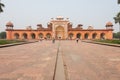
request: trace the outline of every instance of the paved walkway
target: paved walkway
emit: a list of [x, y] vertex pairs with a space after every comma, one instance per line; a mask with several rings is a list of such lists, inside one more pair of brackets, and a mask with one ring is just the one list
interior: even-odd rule
[[53, 44], [52, 43], [48, 41], [42, 42], [40, 42], [27, 44], [15, 46], [3, 48], [0, 49], [0, 80], [53, 80], [54, 69], [55, 63], [57, 50], [58, 44], [59, 43]]
[[65, 60], [65, 62], [67, 66], [67, 71], [69, 80], [120, 80], [120, 48], [116, 47], [107, 46], [95, 44], [80, 42], [78, 44], [73, 41], [71, 42], [67, 42], [68, 41], [64, 42], [61, 42], [61, 46], [63, 51], [63, 55]]
[[[64, 73], [66, 80], [120, 80], [120, 48], [116, 47], [107, 46], [95, 44], [81, 42], [77, 43], [74, 41], [60, 41], [60, 57], [62, 54], [62, 58], [59, 60], [63, 62]], [[59, 41], [56, 41], [55, 44], [52, 44], [52, 41], [41, 41], [43, 42], [39, 42], [21, 45], [3, 48], [0, 48], [0, 80], [53, 80], [55, 68], [56, 59]]]

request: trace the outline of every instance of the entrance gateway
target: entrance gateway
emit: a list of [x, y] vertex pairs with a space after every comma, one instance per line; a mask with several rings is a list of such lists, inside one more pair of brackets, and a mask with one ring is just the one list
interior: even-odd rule
[[67, 39], [68, 36], [67, 32], [68, 34], [68, 25], [69, 21], [68, 20], [64, 20], [64, 18], [60, 16], [55, 19], [57, 20], [52, 20], [51, 22], [53, 26], [52, 25], [53, 36], [54, 38], [59, 39]]
[[58, 26], [56, 29], [55, 38], [58, 39], [64, 39], [65, 37], [64, 32], [65, 32], [63, 27], [62, 26]]
[[6, 31], [7, 39], [11, 40], [16, 39], [23, 40], [23, 39], [27, 40], [31, 40], [36, 39], [36, 40], [43, 39], [54, 39], [52, 38], [59, 39], [68, 39], [70, 40], [78, 38], [83, 40], [86, 39], [112, 39], [113, 37], [113, 24], [111, 22], [107, 22], [105, 26], [107, 28], [103, 29], [94, 29], [93, 26], [88, 26], [88, 28], [87, 29], [83, 29], [83, 25], [81, 24], [76, 25], [78, 26], [73, 26], [71, 22], [70, 22], [68, 18], [64, 18], [60, 16], [57, 16], [59, 17], [53, 19], [52, 17], [50, 21], [47, 25], [47, 28], [43, 27], [42, 24], [37, 24], [37, 28], [35, 29], [34, 29], [30, 26], [29, 26], [25, 29], [14, 29], [14, 24], [12, 22], [8, 22], [6, 25]]

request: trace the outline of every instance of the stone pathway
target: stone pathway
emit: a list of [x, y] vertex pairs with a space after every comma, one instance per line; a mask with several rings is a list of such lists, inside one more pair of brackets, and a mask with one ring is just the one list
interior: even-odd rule
[[63, 41], [65, 42], [61, 42], [61, 45], [65, 62], [67, 66], [68, 80], [120, 80], [120, 48], [118, 47], [114, 47], [101, 45], [88, 43], [80, 42], [78, 44], [73, 41], [69, 42], [67, 41]]
[[42, 41], [44, 42], [40, 42], [34, 43], [21, 45], [9, 47], [3, 48], [0, 49], [0, 80], [53, 80], [54, 69], [56, 56], [58, 46], [58, 42], [55, 43], [57, 44], [52, 44], [51, 41]]
[[[54, 77], [56, 77], [56, 75], [54, 75], [58, 72], [58, 77], [62, 75], [63, 75], [63, 80], [65, 77], [65, 80], [120, 80], [120, 48], [116, 47], [107, 46], [95, 44], [81, 42], [77, 43], [74, 41], [60, 41], [60, 45], [58, 48], [59, 40], [54, 43], [56, 44], [52, 44], [52, 41], [41, 41], [43, 42], [39, 42], [21, 45], [3, 48], [0, 48], [0, 80], [53, 80]], [[56, 61], [58, 62], [58, 66], [56, 69], [57, 72], [55, 74], [56, 56], [57, 58], [57, 56], [58, 49], [59, 47], [59, 52], [58, 56], [60, 60]], [[57, 78], [54, 79], [55, 80], [57, 80]], [[58, 71], [57, 70], [58, 67]], [[61, 69], [61, 73], [60, 71]]]

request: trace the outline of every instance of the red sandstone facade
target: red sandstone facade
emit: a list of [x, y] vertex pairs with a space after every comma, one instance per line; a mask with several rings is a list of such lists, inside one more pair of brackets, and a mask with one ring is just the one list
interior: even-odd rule
[[95, 29], [91, 26], [88, 27], [88, 29], [83, 29], [82, 24], [80, 24], [75, 28], [74, 29], [71, 23], [68, 19], [69, 18], [65, 19], [61, 17], [57, 17], [56, 19], [50, 19], [52, 20], [48, 23], [47, 28], [42, 27], [42, 25], [40, 24], [37, 25], [37, 29], [32, 29], [31, 26], [27, 27], [27, 29], [13, 29], [14, 26], [13, 23], [9, 22], [6, 24], [7, 30], [6, 28], [7, 35], [7, 39], [9, 40], [18, 39], [22, 40], [23, 39], [27, 40], [36, 39], [53, 39], [51, 38], [60, 39], [77, 39], [75, 38], [84, 39], [82, 40], [87, 39], [112, 39], [113, 37], [113, 24], [110, 22], [109, 22], [105, 25], [106, 27], [106, 29]]

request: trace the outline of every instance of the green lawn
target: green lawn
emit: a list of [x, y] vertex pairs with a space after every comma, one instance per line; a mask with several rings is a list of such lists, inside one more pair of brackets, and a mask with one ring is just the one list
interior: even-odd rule
[[94, 40], [98, 42], [109, 43], [116, 44], [120, 44], [120, 40]]
[[0, 45], [8, 44], [15, 43], [24, 42], [26, 41], [16, 40], [0, 40]]

